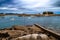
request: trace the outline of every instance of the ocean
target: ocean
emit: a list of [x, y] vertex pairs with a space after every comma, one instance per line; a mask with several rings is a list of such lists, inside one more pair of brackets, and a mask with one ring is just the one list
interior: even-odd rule
[[31, 16], [30, 17], [26, 16], [27, 17], [21, 16], [21, 17], [14, 15], [10, 16], [12, 15], [7, 15], [9, 16], [0, 16], [0, 29], [5, 28], [12, 27], [14, 25], [29, 25], [38, 24], [43, 26], [52, 30], [52, 29], [56, 31], [60, 31], [60, 16], [47, 16], [41, 17], [43, 16], [39, 17], [35, 17]]

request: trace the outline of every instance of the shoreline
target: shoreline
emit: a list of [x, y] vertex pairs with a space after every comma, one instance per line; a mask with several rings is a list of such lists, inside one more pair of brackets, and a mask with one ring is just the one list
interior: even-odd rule
[[49, 15], [45, 14], [0, 14], [0, 16], [5, 16], [10, 15], [14, 16], [12, 15], [21, 16], [34, 16], [38, 17], [43, 16], [60, 16], [60, 14], [47, 14]]

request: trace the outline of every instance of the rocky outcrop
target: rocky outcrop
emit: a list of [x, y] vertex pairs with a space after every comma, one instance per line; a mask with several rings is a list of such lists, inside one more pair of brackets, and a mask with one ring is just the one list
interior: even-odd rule
[[[30, 40], [33, 40], [34, 39], [35, 40], [36, 37], [36, 40], [38, 39], [38, 40], [40, 40], [39, 38], [41, 38], [41, 40], [48, 40], [48, 38], [51, 39], [51, 40], [54, 39], [55, 40], [55, 38], [52, 36], [51, 35], [45, 34], [43, 30], [37, 27], [35, 25], [32, 25], [32, 26], [12, 26], [11, 28], [5, 28], [4, 30], [0, 30], [0, 40], [4, 40], [5, 39], [5, 40], [22, 40], [23, 39], [23, 40], [29, 40], [30, 37]], [[20, 38], [22, 38], [20, 39]], [[38, 36], [37, 35], [38, 35]], [[36, 36], [37, 36], [37, 37]], [[31, 39], [32, 38], [32, 39]], [[47, 39], [46, 39], [47, 38]]]

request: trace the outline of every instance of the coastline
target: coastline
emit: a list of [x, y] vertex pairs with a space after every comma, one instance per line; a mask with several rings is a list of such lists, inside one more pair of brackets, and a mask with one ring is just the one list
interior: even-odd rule
[[60, 14], [47, 14], [49, 15], [45, 14], [0, 14], [0, 16], [4, 16], [11, 15], [22, 16], [34, 16], [38, 17], [43, 16], [60, 16]]

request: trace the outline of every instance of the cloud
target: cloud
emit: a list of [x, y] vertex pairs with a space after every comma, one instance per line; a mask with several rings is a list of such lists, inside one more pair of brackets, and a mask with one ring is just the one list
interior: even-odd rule
[[36, 13], [46, 11], [59, 11], [60, 9], [60, 1], [58, 0], [0, 0], [0, 10], [3, 10], [1, 11], [6, 10], [10, 10], [8, 11], [15, 10], [13, 11], [18, 10], [15, 12], [23, 12], [32, 13]]
[[5, 0], [0, 0], [0, 2], [1, 2]]
[[[50, 5], [48, 2], [51, 0], [18, 0], [14, 2], [18, 4], [18, 5], [22, 5], [23, 8], [31, 8], [42, 7], [49, 7]], [[47, 4], [47, 5], [46, 6], [46, 4]]]
[[0, 7], [0, 10], [18, 10], [18, 8], [14, 8], [4, 7]]
[[14, 5], [16, 3], [13, 3], [13, 0], [0, 0], [0, 7], [4, 7], [10, 5]]
[[40, 7], [53, 7], [54, 5], [53, 4], [58, 0], [15, 0], [14, 3], [18, 4], [15, 6], [23, 7], [21, 8], [26, 8], [30, 9]]
[[60, 0], [57, 0], [53, 5], [57, 7], [60, 7]]
[[46, 7], [48, 8], [44, 7], [46, 8], [42, 7], [41, 8], [31, 9], [34, 11], [38, 13], [39, 11], [40, 13], [46, 11], [50, 11], [55, 12], [56, 11], [60, 11], [60, 7]]

